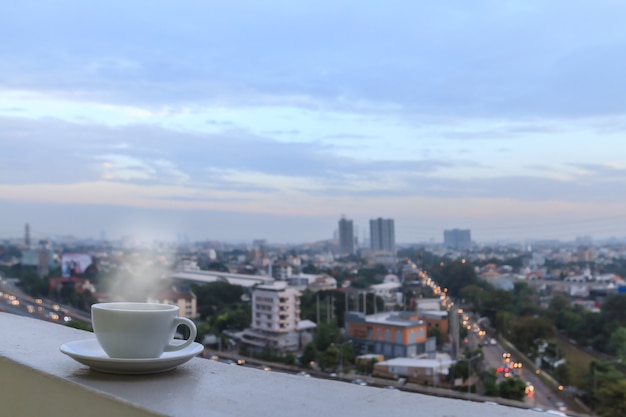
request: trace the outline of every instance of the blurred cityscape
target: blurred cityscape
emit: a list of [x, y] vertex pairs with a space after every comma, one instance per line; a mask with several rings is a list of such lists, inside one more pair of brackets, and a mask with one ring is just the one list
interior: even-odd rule
[[207, 347], [203, 356], [230, 363], [315, 376], [454, 397], [471, 395], [516, 402], [532, 410], [602, 415], [619, 393], [624, 372], [621, 360], [626, 357], [626, 282], [626, 244], [618, 241], [596, 242], [586, 235], [570, 242], [542, 241], [520, 244], [481, 244], [472, 240], [470, 229], [442, 229], [442, 243], [397, 244], [394, 219], [370, 219], [369, 236], [358, 241], [353, 221], [343, 216], [336, 223], [333, 239], [295, 245], [277, 245], [262, 239], [238, 244], [210, 241], [190, 242], [181, 235], [176, 242], [136, 242], [131, 236], [119, 240], [64, 238], [33, 239], [30, 224], [24, 225], [24, 235], [0, 242], [0, 310], [90, 330], [90, 305], [98, 301], [141, 301], [177, 304], [181, 315], [196, 320], [199, 340]]

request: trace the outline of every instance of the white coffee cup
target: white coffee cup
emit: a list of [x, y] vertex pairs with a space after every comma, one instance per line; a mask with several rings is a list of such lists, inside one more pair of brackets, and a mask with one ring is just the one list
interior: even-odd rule
[[[99, 343], [110, 358], [158, 358], [165, 352], [180, 350], [190, 345], [195, 339], [197, 332], [196, 326], [190, 319], [178, 317], [179, 308], [173, 305], [153, 303], [123, 302], [114, 302], [110, 303], [96, 303], [91, 306], [93, 330]], [[177, 326], [183, 324], [190, 330], [190, 337], [182, 343], [173, 343], [174, 337]]]

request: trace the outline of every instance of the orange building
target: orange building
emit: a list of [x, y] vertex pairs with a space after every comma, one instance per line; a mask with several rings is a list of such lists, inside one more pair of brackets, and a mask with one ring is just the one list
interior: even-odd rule
[[445, 342], [449, 342], [449, 327], [448, 312], [445, 310], [424, 310], [419, 312], [419, 319], [424, 321], [429, 329], [432, 327], [439, 329], [442, 336], [442, 340]]
[[426, 323], [418, 319], [415, 313], [403, 312], [389, 312], [366, 316], [362, 313], [354, 312], [347, 312], [345, 319], [345, 326], [346, 334], [356, 348], [360, 351], [382, 355], [386, 358], [403, 357], [411, 357], [429, 351], [434, 351], [436, 347], [436, 341], [427, 339], [427, 327]]

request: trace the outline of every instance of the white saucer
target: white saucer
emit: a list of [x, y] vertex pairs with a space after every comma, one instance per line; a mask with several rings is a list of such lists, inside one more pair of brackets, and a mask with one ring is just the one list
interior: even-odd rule
[[161, 357], [157, 358], [135, 359], [111, 358], [103, 351], [96, 339], [90, 339], [65, 343], [60, 348], [61, 352], [94, 370], [106, 373], [121, 374], [146, 374], [164, 372], [173, 369], [182, 364], [188, 361], [203, 351], [203, 345], [199, 343], [195, 342], [183, 349], [176, 351], [168, 352], [164, 352]]

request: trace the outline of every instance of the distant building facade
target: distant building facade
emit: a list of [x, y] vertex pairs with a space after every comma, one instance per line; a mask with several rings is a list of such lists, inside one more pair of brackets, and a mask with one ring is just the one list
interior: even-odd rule
[[427, 352], [427, 326], [425, 322], [419, 320], [414, 313], [404, 312], [391, 312], [372, 315], [367, 316], [359, 312], [348, 312], [345, 316], [345, 327], [346, 335], [359, 351], [382, 355], [386, 358], [405, 357], [411, 357]]
[[393, 219], [386, 219], [379, 218], [370, 220], [370, 246], [373, 251], [385, 251], [395, 253], [396, 248], [395, 235], [395, 227]]
[[455, 362], [448, 354], [438, 354], [433, 358], [396, 358], [376, 363], [374, 366], [373, 375], [380, 377], [397, 379], [400, 378], [406, 378], [408, 382], [438, 386], [447, 386], [449, 369]]
[[458, 250], [469, 249], [471, 245], [471, 233], [469, 229], [453, 229], [449, 230], [444, 230], [444, 246], [449, 248]]
[[339, 221], [338, 227], [339, 235], [339, 250], [341, 254], [355, 254], [354, 235], [354, 230], [353, 221], [342, 217]]
[[179, 316], [194, 319], [198, 317], [197, 306], [197, 296], [190, 290], [181, 290], [177, 288], [173, 288], [154, 293], [148, 297], [147, 302], [174, 305], [179, 307]]
[[261, 285], [256, 287], [252, 294], [252, 321], [251, 328], [244, 330], [242, 341], [252, 348], [260, 351], [267, 348], [282, 351], [296, 351], [301, 348], [303, 332], [312, 332], [316, 326], [302, 326], [300, 318], [300, 293], [292, 288], [288, 288], [286, 282], [276, 282], [270, 285]]

